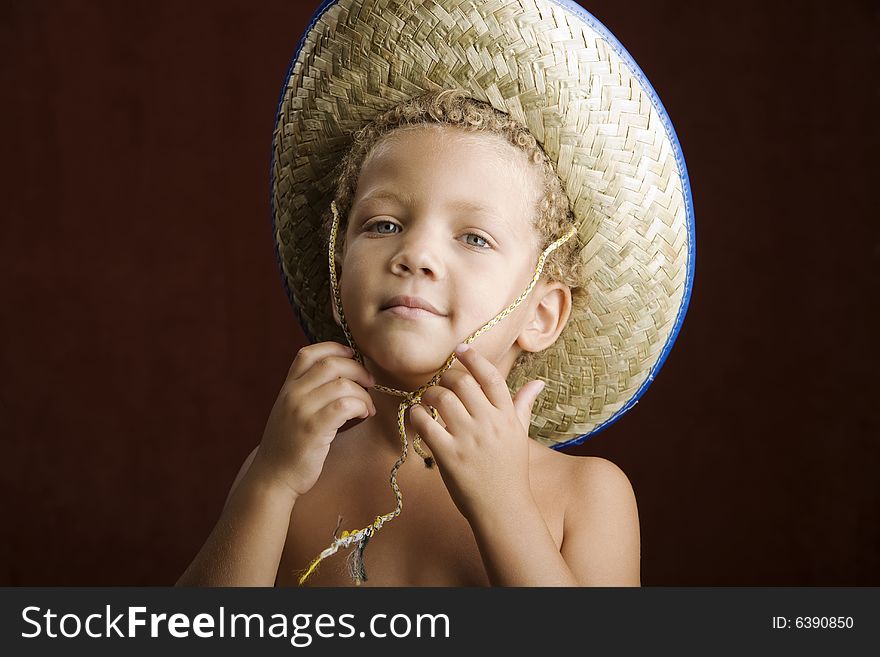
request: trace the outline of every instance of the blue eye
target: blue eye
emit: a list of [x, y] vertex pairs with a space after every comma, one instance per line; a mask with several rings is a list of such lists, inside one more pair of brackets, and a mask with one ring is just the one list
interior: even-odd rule
[[[374, 227], [384, 225], [388, 225], [396, 227], [396, 226], [397, 225], [392, 222], [388, 221], [380, 221], [373, 224]], [[384, 233], [381, 231], [377, 231], [381, 234], [387, 234], [389, 233]]]
[[[391, 221], [384, 220], [380, 220], [367, 225], [364, 229], [379, 234], [394, 234], [397, 232], [393, 229], [401, 228], [397, 224]], [[475, 243], [466, 239], [466, 243], [470, 246], [480, 249], [487, 249], [492, 248], [491, 243], [485, 238], [480, 235], [473, 233], [468, 233], [465, 238], [475, 237], [479, 242]], [[379, 228], [383, 226], [391, 227], [390, 231], [384, 231]]]
[[489, 245], [488, 241], [479, 235], [471, 233], [465, 237], [471, 237], [471, 236], [475, 237], [483, 242], [483, 244], [474, 244], [468, 243], [472, 246], [475, 246], [481, 248], [487, 248]]

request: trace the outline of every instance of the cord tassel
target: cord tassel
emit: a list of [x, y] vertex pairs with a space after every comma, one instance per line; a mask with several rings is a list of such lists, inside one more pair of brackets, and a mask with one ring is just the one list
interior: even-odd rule
[[372, 532], [366, 532], [355, 548], [350, 554], [348, 559], [349, 573], [357, 586], [368, 579], [365, 566], [364, 552]]

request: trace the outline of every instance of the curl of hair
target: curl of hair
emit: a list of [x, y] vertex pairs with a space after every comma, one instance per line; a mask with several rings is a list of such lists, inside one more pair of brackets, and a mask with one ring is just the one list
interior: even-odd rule
[[[468, 133], [500, 136], [513, 146], [525, 153], [541, 182], [541, 190], [534, 209], [533, 227], [538, 237], [538, 249], [533, 262], [547, 246], [564, 234], [570, 226], [575, 225], [568, 198], [550, 160], [537, 140], [523, 124], [488, 104], [471, 98], [462, 90], [445, 89], [415, 97], [394, 106], [380, 114], [354, 134], [350, 149], [337, 166], [335, 200], [340, 218], [336, 255], [337, 270], [341, 271], [341, 258], [345, 231], [361, 168], [375, 147], [391, 134], [402, 130], [427, 126], [439, 126], [461, 130]], [[570, 288], [572, 297], [572, 316], [577, 316], [588, 303], [587, 284], [581, 253], [583, 246], [576, 235], [549, 255], [541, 275], [544, 280], [561, 282]], [[519, 356], [511, 371], [530, 366], [539, 353], [523, 351]], [[328, 245], [332, 215], [328, 207], [322, 218], [324, 243]]]

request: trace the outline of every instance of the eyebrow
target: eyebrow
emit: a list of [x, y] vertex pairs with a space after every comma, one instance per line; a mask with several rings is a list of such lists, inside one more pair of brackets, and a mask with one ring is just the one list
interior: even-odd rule
[[375, 200], [392, 200], [404, 204], [412, 204], [414, 200], [413, 196], [406, 194], [399, 195], [390, 190], [377, 190], [379, 191], [372, 192], [360, 200], [359, 203], [364, 203]]

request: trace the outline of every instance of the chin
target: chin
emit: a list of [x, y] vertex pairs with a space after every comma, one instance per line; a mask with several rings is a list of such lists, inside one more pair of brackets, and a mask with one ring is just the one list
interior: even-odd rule
[[379, 354], [364, 353], [377, 370], [373, 372], [378, 378], [380, 383], [384, 383], [381, 379], [383, 372], [387, 377], [395, 379], [400, 383], [416, 383], [415, 388], [426, 382], [445, 364], [446, 360], [452, 352], [453, 348], [448, 351], [442, 351], [430, 346], [431, 342], [423, 338], [415, 340], [396, 340], [391, 344], [387, 344], [387, 340], [377, 342], [386, 345]]

